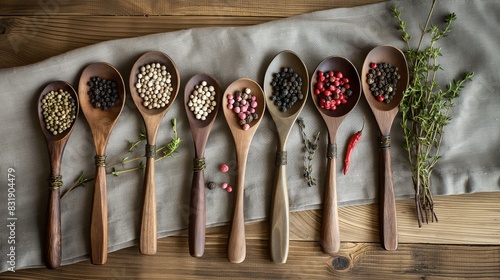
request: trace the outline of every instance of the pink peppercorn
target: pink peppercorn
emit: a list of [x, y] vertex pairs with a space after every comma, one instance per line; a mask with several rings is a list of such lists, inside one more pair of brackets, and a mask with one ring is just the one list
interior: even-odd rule
[[238, 114], [238, 117], [242, 120], [246, 119], [247, 117], [247, 115], [245, 113], [241, 112]]
[[[227, 100], [228, 98], [230, 100], [234, 98], [232, 94], [228, 94], [227, 96]], [[234, 102], [234, 101], [233, 100], [233, 102]]]
[[226, 164], [221, 164], [219, 169], [220, 169], [221, 172], [228, 172], [229, 170], [229, 166]]
[[226, 183], [225, 181], [224, 184], [223, 182], [221, 186], [222, 188], [223, 189], [227, 189], [228, 185], [227, 181]]
[[242, 106], [241, 108], [241, 112], [245, 113], [246, 111], [247, 113], [248, 107], [249, 106], [244, 105], [246, 106]]
[[226, 190], [228, 191], [226, 192], [230, 192], [228, 193], [232, 192], [232, 187], [230, 186], [228, 186]]
[[256, 96], [252, 96], [251, 99], [252, 101], [256, 101]]
[[227, 108], [230, 110], [234, 109], [233, 108], [233, 105], [231, 104], [227, 104]]
[[251, 114], [255, 113], [255, 108], [251, 108], [249, 109], [250, 113], [253, 113]]
[[251, 103], [251, 107], [254, 108], [256, 108], [258, 105], [257, 101], [252, 101]]
[[244, 124], [243, 126], [243, 130], [248, 130], [250, 127], [250, 125], [248, 124]]
[[233, 112], [237, 114], [241, 112], [241, 108], [239, 107], [234, 107], [233, 111], [235, 111]]

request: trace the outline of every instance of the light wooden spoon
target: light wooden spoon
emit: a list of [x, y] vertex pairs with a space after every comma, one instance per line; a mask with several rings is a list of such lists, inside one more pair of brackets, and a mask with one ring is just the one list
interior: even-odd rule
[[[329, 254], [334, 254], [338, 252], [340, 248], [340, 237], [338, 217], [337, 195], [336, 186], [336, 159], [337, 155], [336, 134], [342, 122], [350, 111], [355, 107], [359, 100], [361, 93], [361, 87], [357, 70], [350, 61], [342, 57], [332, 56], [322, 61], [315, 70], [311, 79], [311, 95], [315, 105], [325, 122], [328, 129], [329, 139], [327, 157], [327, 172], [326, 181], [324, 189], [323, 208], [323, 219], [320, 243], [323, 251]], [[339, 105], [334, 111], [324, 109], [320, 107], [318, 96], [314, 92], [314, 88], [317, 82], [317, 71], [327, 72], [332, 71], [336, 72], [341, 71], [344, 77], [348, 78], [353, 95], [348, 99], [347, 103]]]
[[[245, 229], [244, 220], [244, 183], [246, 166], [248, 153], [251, 141], [264, 115], [266, 104], [264, 94], [260, 86], [253, 80], [245, 78], [241, 78], [230, 84], [226, 90], [222, 99], [222, 105], [224, 114], [229, 127], [232, 133], [235, 145], [237, 164], [237, 183], [235, 189], [235, 200], [233, 216], [229, 234], [227, 257], [230, 262], [235, 263], [241, 263], [246, 257]], [[228, 103], [227, 94], [233, 94], [237, 91], [243, 91], [244, 88], [249, 88], [259, 104], [257, 105], [256, 112], [259, 116], [258, 120], [252, 122], [248, 130], [243, 130], [239, 123], [237, 115], [227, 107]]]
[[[157, 250], [157, 229], [156, 206], [155, 169], [155, 162], [156, 140], [158, 129], [164, 117], [176, 98], [179, 88], [180, 80], [178, 71], [173, 61], [165, 54], [161, 52], [147, 52], [138, 59], [133, 66], [130, 74], [129, 83], [132, 98], [143, 118], [144, 124], [146, 128], [146, 136], [147, 140], [146, 149], [146, 166], [145, 168], [142, 218], [140, 234], [139, 250], [141, 254], [150, 255], [155, 254]], [[162, 108], [153, 109], [149, 109], [143, 105], [143, 99], [141, 98], [135, 85], [138, 81], [137, 74], [140, 74], [140, 67], [152, 63], [159, 63], [166, 66], [166, 71], [171, 74], [171, 85], [173, 89], [171, 93], [168, 105]]]
[[[296, 53], [289, 51], [284, 51], [277, 54], [268, 66], [264, 79], [264, 89], [268, 111], [270, 112], [276, 126], [278, 135], [278, 144], [275, 164], [276, 164], [273, 201], [270, 219], [270, 250], [271, 260], [276, 263], [286, 263], [289, 249], [289, 203], [286, 172], [286, 160], [287, 152], [286, 145], [288, 137], [292, 127], [305, 104], [308, 96], [309, 78], [306, 66]], [[302, 79], [302, 85], [301, 92], [304, 98], [300, 100], [284, 113], [279, 109], [270, 98], [273, 93], [273, 89], [271, 85], [273, 78], [273, 74], [280, 72], [285, 67], [291, 67]]]
[[[91, 260], [92, 264], [104, 264], [107, 260], [108, 227], [107, 204], [106, 185], [105, 152], [108, 140], [114, 126], [122, 110], [125, 103], [125, 86], [122, 78], [120, 74], [114, 67], [107, 63], [100, 62], [88, 65], [82, 72], [79, 83], [79, 97], [81, 109], [90, 127], [94, 141], [96, 152], [95, 162], [96, 164], [96, 170], [92, 211], [90, 239], [91, 239]], [[88, 81], [94, 76], [98, 76], [104, 79], [116, 82], [119, 96], [114, 106], [105, 111], [100, 108], [94, 108], [90, 101]]]
[[[189, 225], [188, 229], [189, 241], [189, 250], [192, 257], [202, 257], [204, 253], [205, 243], [206, 221], [205, 181], [204, 175], [205, 161], [204, 155], [207, 142], [210, 132], [217, 115], [220, 106], [222, 94], [220, 86], [217, 80], [209, 75], [205, 74], [197, 74], [190, 79], [185, 86], [184, 101], [186, 112], [192, 132], [194, 144], [195, 154], [189, 213]], [[197, 119], [193, 112], [190, 111], [188, 104], [190, 96], [195, 89], [195, 86], [200, 84], [202, 81], [206, 81], [208, 85], [214, 86], [216, 106], [208, 116], [206, 120], [201, 120]]]
[[[380, 153], [380, 173], [379, 177], [380, 199], [380, 216], [381, 230], [380, 230], [382, 246], [387, 250], [396, 250], [398, 245], [398, 240], [396, 210], [393, 181], [392, 176], [392, 168], [390, 152], [390, 132], [393, 121], [399, 110], [399, 104], [403, 97], [403, 93], [406, 89], [409, 81], [408, 68], [405, 56], [399, 49], [391, 46], [378, 46], [369, 52], [364, 62], [361, 75], [363, 90], [365, 96], [378, 124], [380, 131], [379, 145]], [[394, 67], [399, 67], [398, 73], [401, 77], [397, 85], [396, 93], [390, 103], [380, 102], [371, 93], [370, 88], [367, 82], [367, 75], [370, 68], [370, 63], [387, 63]]]
[[[73, 88], [69, 83], [62, 81], [56, 81], [50, 83], [43, 89], [37, 102], [37, 108], [40, 126], [46, 141], [49, 155], [50, 165], [51, 171], [49, 179], [49, 196], [48, 211], [46, 229], [46, 258], [45, 260], [47, 268], [53, 269], [59, 267], [61, 263], [61, 256], [62, 252], [61, 241], [61, 227], [60, 204], [60, 188], [62, 184], [62, 176], [60, 175], [62, 159], [65, 146], [70, 135], [75, 125], [79, 110], [78, 96]], [[75, 118], [69, 128], [61, 134], [54, 135], [46, 129], [45, 122], [43, 118], [42, 100], [45, 95], [52, 91], [58, 91], [61, 89], [69, 93], [74, 100], [76, 109]]]

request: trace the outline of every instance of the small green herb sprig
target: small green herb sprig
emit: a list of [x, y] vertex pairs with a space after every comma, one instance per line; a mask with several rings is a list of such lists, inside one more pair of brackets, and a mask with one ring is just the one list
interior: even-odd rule
[[[142, 170], [146, 167], [142, 160], [145, 157], [138, 157], [130, 158], [128, 155], [134, 151], [140, 144], [146, 140], [146, 136], [145, 132], [141, 132], [138, 140], [134, 142], [129, 142], [129, 147], [127, 151], [109, 164], [106, 165], [107, 173], [109, 175], [119, 176], [121, 174], [133, 171]], [[172, 128], [174, 135], [168, 143], [156, 149], [156, 154], [160, 156], [155, 157], [155, 162], [172, 156], [177, 150], [180, 144], [181, 140], [178, 136], [176, 118], [172, 119]], [[95, 179], [93, 178], [86, 177], [83, 171], [80, 176], [76, 179], [70, 188], [62, 194], [61, 199], [65, 197], [69, 193], [78, 187], [83, 187], [88, 182], [89, 182]], [[126, 168], [126, 166], [139, 161], [141, 161], [135, 166]]]
[[[404, 147], [408, 153], [408, 158], [411, 169], [413, 182], [415, 189], [415, 198], [417, 218], [419, 227], [425, 222], [438, 221], [434, 206], [431, 189], [431, 175], [436, 164], [440, 158], [439, 152], [443, 139], [444, 127], [450, 122], [449, 111], [453, 107], [455, 99], [459, 97], [459, 92], [463, 87], [464, 82], [472, 79], [474, 73], [468, 71], [463, 78], [457, 81], [451, 81], [443, 90], [436, 82], [437, 73], [442, 69], [437, 58], [443, 55], [441, 48], [436, 46], [436, 42], [447, 35], [451, 30], [451, 25], [457, 18], [455, 12], [445, 17], [444, 28], [440, 29], [437, 25], [430, 25], [430, 20], [437, 0], [433, 0], [426, 22], [423, 28], [416, 49], [410, 46], [411, 35], [406, 31], [407, 23], [401, 19], [401, 13], [395, 5], [392, 9], [392, 13], [398, 21], [399, 28], [402, 33], [402, 39], [406, 44], [407, 49], [405, 53], [410, 71], [410, 82], [399, 107], [402, 113], [402, 121], [401, 125], [403, 129], [405, 142]], [[430, 44], [425, 49], [422, 44], [426, 36], [430, 36]]]

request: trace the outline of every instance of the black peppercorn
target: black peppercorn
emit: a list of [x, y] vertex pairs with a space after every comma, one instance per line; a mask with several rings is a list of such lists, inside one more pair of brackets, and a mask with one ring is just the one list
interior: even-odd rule
[[210, 190], [212, 190], [216, 188], [216, 183], [212, 181], [211, 181], [207, 183], [207, 188]]

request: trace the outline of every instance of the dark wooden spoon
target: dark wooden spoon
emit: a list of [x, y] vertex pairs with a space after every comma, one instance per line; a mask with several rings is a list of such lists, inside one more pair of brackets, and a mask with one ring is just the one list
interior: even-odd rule
[[[191, 190], [191, 195], [189, 213], [189, 225], [188, 229], [189, 241], [189, 250], [192, 257], [202, 257], [204, 253], [205, 243], [206, 221], [205, 181], [204, 174], [204, 169], [205, 161], [204, 156], [206, 144], [212, 127], [217, 115], [220, 106], [222, 94], [220, 86], [217, 80], [209, 75], [205, 74], [197, 74], [188, 81], [185, 87], [184, 104], [191, 129], [193, 137], [195, 153], [195, 165], [193, 169], [193, 176]], [[190, 110], [188, 104], [191, 95], [196, 85], [199, 85], [202, 81], [206, 81], [208, 85], [214, 86], [216, 106], [208, 116], [206, 120], [196, 119], [195, 115]]]
[[[121, 75], [114, 67], [107, 63], [100, 62], [88, 65], [82, 72], [79, 83], [79, 97], [81, 109], [90, 127], [94, 141], [96, 152], [95, 162], [96, 164], [96, 170], [92, 211], [90, 236], [91, 242], [91, 262], [94, 264], [103, 264], [107, 262], [108, 238], [108, 227], [107, 204], [106, 185], [105, 152], [108, 140], [114, 126], [122, 110], [125, 103], [125, 86]], [[98, 76], [104, 79], [116, 82], [119, 96], [114, 106], [105, 111], [100, 108], [94, 108], [92, 104], [88, 93], [89, 89], [88, 82], [93, 76]]]
[[[405, 56], [399, 49], [391, 46], [378, 46], [369, 52], [364, 62], [361, 74], [364, 94], [379, 126], [380, 132], [379, 146], [380, 152], [380, 173], [379, 177], [380, 199], [380, 206], [381, 238], [382, 246], [387, 250], [396, 250], [398, 245], [398, 240], [396, 210], [393, 181], [392, 176], [392, 168], [390, 152], [390, 132], [393, 121], [399, 110], [399, 104], [403, 97], [403, 93], [406, 89], [409, 81], [408, 68]], [[387, 63], [394, 67], [399, 67], [398, 73], [401, 77], [397, 85], [396, 93], [390, 103], [380, 102], [374, 97], [367, 82], [367, 75], [370, 68], [370, 63]]]
[[[309, 78], [306, 66], [296, 53], [289, 51], [282, 51], [275, 56], [269, 65], [265, 74], [264, 81], [264, 91], [266, 95], [267, 108], [271, 115], [277, 128], [278, 136], [278, 141], [274, 187], [273, 203], [271, 208], [270, 225], [270, 253], [272, 261], [278, 263], [285, 263], [287, 259], [289, 248], [289, 211], [288, 188], [286, 173], [286, 143], [290, 132], [297, 118], [305, 104], [308, 96]], [[273, 74], [281, 71], [285, 67], [291, 67], [303, 80], [301, 93], [305, 96], [285, 112], [280, 111], [270, 98], [273, 93], [271, 83], [273, 79]]]
[[[147, 144], [146, 147], [146, 163], [144, 181], [144, 187], [142, 219], [140, 235], [139, 249], [141, 254], [151, 255], [156, 253], [157, 249], [157, 233], [156, 200], [155, 175], [154, 163], [155, 161], [154, 152], [156, 149], [156, 138], [159, 126], [164, 117], [175, 100], [178, 93], [180, 83], [180, 79], [178, 71], [173, 61], [165, 54], [161, 52], [147, 52], [140, 57], [135, 63], [131, 71], [129, 81], [130, 90], [132, 98], [143, 118], [146, 129]], [[162, 108], [154, 109], [148, 109], [142, 104], [143, 100], [140, 96], [135, 86], [138, 80], [137, 75], [140, 71], [140, 67], [152, 63], [159, 63], [166, 66], [166, 70], [171, 74], [171, 85], [173, 89], [168, 105]]]
[[[53, 269], [59, 267], [61, 263], [62, 248], [61, 243], [61, 227], [60, 204], [60, 188], [62, 184], [62, 178], [60, 174], [63, 153], [68, 139], [75, 125], [79, 110], [78, 96], [73, 88], [69, 83], [62, 81], [56, 81], [48, 84], [42, 91], [37, 102], [37, 107], [39, 122], [42, 131], [45, 138], [48, 150], [51, 170], [49, 182], [49, 196], [48, 211], [46, 229], [46, 253], [45, 260], [47, 268]], [[42, 99], [48, 92], [61, 90], [68, 92], [75, 101], [76, 112], [75, 119], [69, 128], [60, 134], [54, 135], [47, 129], [43, 118]]]
[[[320, 63], [313, 74], [311, 81], [311, 95], [315, 105], [324, 120], [328, 130], [329, 138], [327, 158], [327, 170], [326, 183], [324, 188], [323, 209], [323, 219], [320, 243], [323, 251], [329, 254], [334, 254], [338, 252], [340, 248], [340, 237], [338, 217], [336, 182], [336, 159], [337, 155], [336, 136], [337, 131], [343, 121], [349, 112], [351, 112], [358, 102], [361, 94], [361, 86], [358, 73], [356, 69], [350, 61], [342, 57], [334, 56], [327, 58]], [[317, 82], [317, 74], [319, 70], [325, 72], [332, 71], [336, 72], [341, 71], [350, 81], [350, 86], [353, 93], [346, 103], [338, 106], [334, 111], [324, 109], [320, 107], [318, 96], [314, 92], [314, 88]]]
[[[232, 222], [229, 235], [227, 256], [229, 261], [233, 263], [239, 263], [243, 262], [246, 256], [246, 249], [244, 217], [244, 183], [247, 159], [251, 141], [264, 115], [266, 105], [263, 91], [259, 85], [253, 80], [245, 78], [241, 78], [230, 84], [226, 90], [222, 99], [222, 105], [225, 118], [232, 133], [236, 151], [237, 166], [237, 184], [235, 188], [235, 201]], [[251, 89], [252, 95], [256, 96], [258, 104], [256, 112], [259, 116], [258, 120], [251, 123], [248, 130], [244, 131], [238, 122], [238, 118], [234, 112], [227, 107], [228, 102], [227, 97], [228, 94], [233, 94], [237, 91], [241, 91], [245, 88]]]

